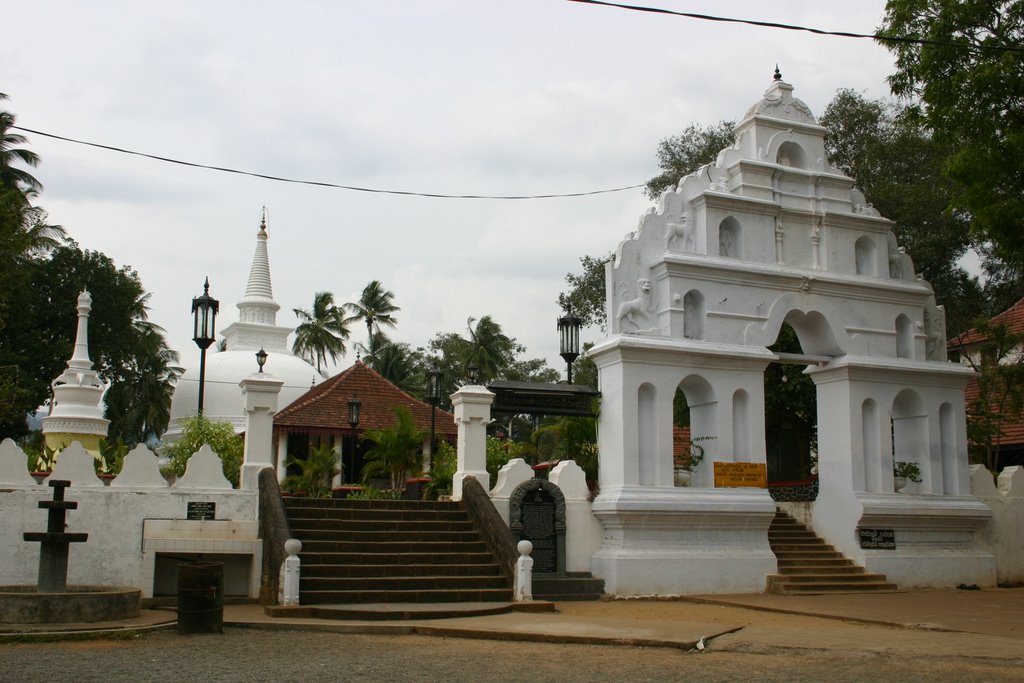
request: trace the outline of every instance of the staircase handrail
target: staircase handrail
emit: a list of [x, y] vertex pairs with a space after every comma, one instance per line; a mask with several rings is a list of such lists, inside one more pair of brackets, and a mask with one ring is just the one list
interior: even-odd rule
[[520, 554], [516, 547], [516, 543], [509, 529], [495, 507], [487, 492], [474, 476], [466, 476], [463, 481], [462, 501], [463, 505], [479, 530], [487, 549], [493, 554], [506, 577], [511, 581], [515, 580], [516, 567]]
[[259, 602], [263, 605], [277, 605], [282, 578], [281, 573], [287, 554], [284, 543], [292, 536], [284, 506], [276, 471], [270, 467], [261, 469], [258, 476], [259, 494], [259, 536], [263, 541], [263, 554]]

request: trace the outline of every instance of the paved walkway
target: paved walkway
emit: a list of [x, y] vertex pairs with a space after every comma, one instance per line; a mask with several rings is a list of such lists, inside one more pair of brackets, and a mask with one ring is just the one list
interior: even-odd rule
[[[338, 621], [325, 619], [269, 617], [255, 604], [227, 605], [224, 612], [225, 625], [234, 627], [374, 634], [410, 634], [539, 642], [638, 645], [693, 650], [701, 640], [709, 648], [742, 652], [766, 651], [774, 648], [889, 651], [905, 649], [920, 655], [932, 652], [946, 656], [980, 656], [1024, 660], [1024, 588], [973, 591], [953, 590], [913, 590], [894, 594], [864, 595], [791, 596], [764, 594], [688, 596], [680, 599], [629, 599], [557, 604], [554, 612], [521, 612], [465, 618], [394, 621]], [[115, 624], [69, 625], [59, 630], [135, 629], [169, 627], [174, 624], [174, 613], [166, 610], [144, 610], [139, 618]], [[0, 627], [0, 635], [27, 630], [40, 633], [49, 627]]]

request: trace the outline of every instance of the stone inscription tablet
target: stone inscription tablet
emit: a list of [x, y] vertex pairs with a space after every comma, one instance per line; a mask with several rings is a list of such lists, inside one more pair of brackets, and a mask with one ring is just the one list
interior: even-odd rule
[[521, 539], [529, 540], [533, 545], [532, 557], [534, 561], [533, 571], [543, 573], [557, 573], [557, 538], [555, 524], [555, 503], [551, 495], [542, 490], [537, 490], [526, 497], [521, 504]]
[[193, 501], [186, 504], [186, 519], [191, 520], [212, 520], [216, 518], [216, 503], [211, 501]]
[[858, 530], [860, 545], [861, 549], [896, 549], [895, 537], [893, 529], [882, 529], [860, 528]]

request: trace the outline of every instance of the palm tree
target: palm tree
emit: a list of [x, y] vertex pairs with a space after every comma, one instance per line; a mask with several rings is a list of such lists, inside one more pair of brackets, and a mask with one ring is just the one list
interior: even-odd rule
[[379, 332], [382, 326], [395, 328], [398, 321], [392, 314], [401, 310], [391, 302], [394, 296], [392, 292], [385, 289], [379, 280], [373, 280], [364, 288], [358, 302], [348, 302], [345, 306], [353, 313], [352, 320], [360, 319], [364, 320], [367, 330], [369, 350], [371, 357], [374, 353], [374, 333]]
[[514, 363], [516, 353], [521, 349], [516, 341], [503, 333], [501, 326], [487, 314], [478, 321], [471, 316], [467, 321], [469, 336], [466, 345], [465, 365], [475, 364], [479, 371], [481, 382], [496, 378]]
[[[13, 167], [12, 163], [19, 161], [28, 166], [35, 167], [39, 162], [39, 157], [33, 152], [26, 149], [13, 147], [13, 145], [25, 144], [27, 140], [24, 136], [10, 131], [16, 121], [16, 116], [6, 111], [0, 111], [0, 188], [14, 188], [31, 197], [42, 190], [42, 185], [36, 178], [26, 171]], [[0, 92], [0, 101], [9, 99], [6, 94]]]
[[375, 351], [368, 361], [371, 367], [383, 377], [407, 393], [415, 396], [422, 393], [424, 382], [422, 367], [422, 354], [412, 349], [408, 343], [392, 341], [381, 333], [376, 333], [374, 343]]
[[427, 432], [418, 430], [408, 408], [404, 406], [395, 406], [396, 423], [391, 429], [367, 430], [363, 436], [363, 440], [372, 442], [373, 446], [364, 454], [365, 463], [362, 474], [364, 482], [375, 476], [390, 475], [392, 490], [399, 490], [405, 479], [407, 473], [419, 474], [422, 468], [422, 447], [428, 436]]
[[323, 291], [314, 293], [312, 312], [300, 308], [292, 309], [301, 322], [296, 329], [296, 336], [293, 346], [293, 353], [308, 360], [311, 364], [315, 363], [318, 373], [326, 365], [328, 356], [332, 362], [346, 354], [345, 340], [351, 335], [346, 325], [352, 320], [344, 316], [343, 309], [336, 306], [331, 292]]

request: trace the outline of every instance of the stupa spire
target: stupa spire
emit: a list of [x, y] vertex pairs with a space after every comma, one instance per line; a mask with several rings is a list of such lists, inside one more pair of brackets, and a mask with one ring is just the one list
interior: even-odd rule
[[245, 299], [256, 298], [273, 300], [268, 251], [267, 244], [268, 240], [267, 223], [267, 208], [263, 206], [260, 225], [257, 235], [257, 242], [245, 294]]

